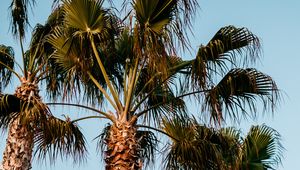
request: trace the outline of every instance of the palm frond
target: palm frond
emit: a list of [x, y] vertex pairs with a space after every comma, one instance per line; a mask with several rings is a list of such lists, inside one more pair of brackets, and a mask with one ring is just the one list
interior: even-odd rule
[[49, 115], [46, 122], [40, 122], [40, 126], [36, 128], [35, 137], [35, 141], [37, 149], [36, 153], [39, 158], [46, 158], [48, 155], [51, 162], [55, 160], [59, 155], [62, 158], [69, 156], [73, 156], [74, 162], [84, 161], [86, 152], [85, 139], [82, 133], [79, 128], [76, 124], [71, 122], [68, 117], [65, 121]]
[[64, 0], [65, 23], [69, 27], [75, 29], [74, 36], [78, 36], [82, 39], [90, 38], [90, 36], [94, 36], [102, 40], [107, 40], [107, 36], [109, 38], [112, 30], [111, 19], [109, 16], [107, 11], [102, 8], [103, 0]]
[[[148, 123], [153, 122], [156, 126], [156, 123], [161, 121], [163, 117], [175, 116], [175, 115], [179, 116], [180, 115], [182, 116], [187, 114], [187, 109], [184, 101], [182, 98], [178, 98], [175, 93], [176, 87], [176, 75], [172, 75], [174, 73], [170, 72], [171, 75], [164, 80], [161, 80], [161, 75], [154, 75], [148, 72], [148, 69], [144, 69], [141, 73], [139, 80], [136, 86], [136, 92], [138, 96], [137, 100], [141, 106], [136, 106], [141, 111], [136, 115], [140, 116], [143, 115], [143, 119]], [[175, 60], [174, 58], [170, 58], [170, 60]], [[169, 61], [172, 62], [178, 62], [176, 61]]]
[[20, 38], [24, 38], [25, 34], [25, 32], [29, 24], [28, 15], [28, 8], [33, 6], [35, 4], [35, 0], [12, 0], [10, 7], [11, 15], [12, 32], [14, 36], [20, 36]]
[[192, 17], [196, 10], [198, 6], [197, 1], [193, 0], [156, 0], [152, 1], [148, 0], [139, 0], [134, 2], [134, 6], [133, 7], [135, 11], [137, 20], [139, 22], [141, 29], [141, 36], [143, 36], [144, 40], [149, 41], [148, 46], [154, 46], [159, 43], [166, 44], [165, 46], [172, 50], [176, 51], [174, 48], [177, 43], [176, 41], [181, 42], [177, 44], [184, 48], [187, 46], [186, 31], [186, 27], [189, 27], [191, 22]]
[[[206, 87], [208, 81], [212, 75], [219, 69], [222, 73], [227, 70], [228, 66], [226, 65], [225, 61], [229, 61], [231, 64], [236, 65], [240, 62], [248, 63], [250, 61], [255, 61], [259, 56], [260, 50], [260, 46], [259, 39], [251, 32], [245, 28], [237, 28], [233, 26], [227, 26], [220, 29], [208, 43], [206, 46], [201, 46], [198, 51], [196, 58], [192, 65], [192, 76], [193, 80], [198, 86], [203, 88]], [[244, 56], [244, 58], [241, 57]]]
[[271, 169], [273, 170], [277, 169], [278, 164], [282, 163], [281, 162], [282, 154], [284, 149], [281, 143], [281, 137], [279, 133], [275, 130], [265, 125], [262, 125], [258, 126], [252, 126], [249, 132], [245, 138], [243, 143], [242, 160], [242, 169], [248, 168], [249, 169], [254, 169], [258, 167], [263, 170], [267, 169]]
[[162, 0], [164, 1], [156, 0], [152, 1], [148, 0], [139, 0], [134, 2], [134, 7], [138, 24], [134, 29], [135, 48], [135, 52], [137, 56], [143, 56], [147, 60], [148, 68], [156, 72], [161, 72], [165, 75], [167, 74], [167, 70], [165, 66], [167, 63], [168, 57], [171, 53], [173, 55], [177, 53], [177, 49], [183, 48], [187, 46], [184, 30], [182, 27], [182, 20], [178, 18], [178, 6], [179, 2], [175, 0]]
[[224, 164], [223, 163], [222, 147], [226, 148], [228, 144], [225, 138], [212, 129], [208, 128], [204, 126], [200, 126], [197, 122], [188, 118], [175, 118], [171, 120], [163, 120], [163, 130], [168, 134], [173, 137], [169, 148], [167, 151], [166, 161], [165, 165], [167, 169], [222, 169]]
[[22, 103], [22, 102], [20, 99], [13, 95], [6, 95], [0, 94], [0, 128], [3, 129], [7, 129], [10, 123], [19, 113], [21, 109]]
[[163, 31], [163, 28], [172, 21], [173, 13], [176, 8], [176, 3], [178, 3], [174, 0], [165, 0], [161, 1], [157, 0], [138, 0], [134, 2], [134, 7], [136, 14], [137, 19], [141, 26], [144, 31], [149, 31], [149, 33], [152, 32], [156, 34], [161, 34], [161, 31]]
[[141, 149], [139, 153], [139, 157], [143, 162], [145, 167], [149, 166], [149, 165], [154, 163], [155, 153], [157, 147], [158, 141], [158, 140], [153, 132], [149, 131], [138, 130], [136, 136], [138, 140], [139, 145]]
[[[62, 28], [56, 28], [52, 34], [48, 37], [47, 41], [52, 45], [55, 50], [52, 55], [53, 61], [50, 61], [52, 66], [55, 70], [53, 69], [54, 74], [49, 74], [51, 82], [50, 86], [47, 87], [51, 92], [52, 95], [59, 96], [61, 95], [68, 98], [77, 97], [83, 95], [87, 101], [102, 103], [103, 101], [103, 94], [96, 88], [94, 84], [89, 78], [87, 71], [92, 72], [94, 76], [103, 87], [106, 88], [106, 84], [97, 64], [94, 64], [95, 60], [89, 50], [84, 50], [84, 48], [77, 41], [71, 42], [69, 38], [63, 32]], [[114, 69], [114, 67], [106, 67], [109, 68]], [[96, 100], [90, 100], [92, 99], [98, 99]], [[88, 47], [85, 49], [89, 49]], [[60, 92], [63, 91], [63, 93]]]
[[[223, 121], [224, 117], [224, 110], [228, 113], [231, 118], [238, 120], [239, 116], [247, 116], [247, 106], [250, 111], [255, 117], [256, 109], [256, 104], [255, 102], [257, 98], [261, 99], [265, 110], [270, 106], [273, 110], [279, 98], [279, 91], [275, 83], [270, 76], [264, 74], [254, 69], [247, 68], [249, 69], [233, 69], [214, 87], [206, 94], [204, 109], [209, 110], [212, 121], [218, 122]], [[243, 114], [238, 116], [238, 110], [241, 110]]]
[[[95, 57], [91, 48], [91, 40], [96, 46], [96, 50], [104, 65], [108, 76], [116, 84], [123, 79], [119, 72], [118, 63], [119, 59], [116, 55], [114, 40], [114, 35], [116, 34], [117, 30], [115, 23], [117, 23], [116, 18], [109, 11], [102, 9], [102, 1], [84, 0], [85, 1], [77, 0], [65, 0], [63, 5], [64, 17], [64, 22], [61, 28], [56, 28], [52, 35], [48, 36], [48, 42], [54, 47], [55, 51], [53, 55], [54, 60], [53, 64], [59, 73], [57, 76], [58, 80], [64, 82], [52, 81], [50, 89], [59, 94], [59, 89], [65, 91], [61, 94], [64, 96], [71, 97], [66, 94], [75, 94], [74, 91], [78, 92], [83, 91], [84, 96], [86, 96], [86, 100], [94, 103], [102, 103], [102, 95], [88, 75], [87, 72], [89, 71], [101, 86], [104, 90], [107, 84], [102, 73], [99, 66], [96, 64], [99, 58]], [[99, 99], [97, 101], [91, 99]]]
[[[10, 69], [14, 69], [15, 62], [14, 59], [14, 51], [12, 47], [3, 45], [0, 45], [0, 91], [1, 93], [2, 89], [6, 87], [9, 83], [11, 79], [12, 72], [6, 67], [7, 65]], [[6, 65], [3, 65], [4, 64]]]

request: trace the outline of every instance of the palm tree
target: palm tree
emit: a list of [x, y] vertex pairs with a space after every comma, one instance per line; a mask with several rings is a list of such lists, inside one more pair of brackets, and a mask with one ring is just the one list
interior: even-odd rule
[[167, 155], [165, 159], [165, 164], [168, 169], [209, 169], [250, 170], [259, 170], [276, 169], [278, 165], [281, 161], [283, 148], [281, 144], [280, 136], [277, 131], [265, 125], [256, 126], [252, 126], [248, 134], [244, 137], [241, 136], [241, 131], [237, 130], [234, 128], [224, 128], [220, 129], [210, 128], [202, 125], [193, 119], [187, 119], [175, 118], [175, 119], [163, 121], [163, 130], [171, 139], [171, 143], [167, 150]]
[[[46, 53], [47, 45], [44, 40], [46, 35], [49, 34], [52, 26], [49, 22], [45, 27], [38, 25], [35, 29], [29, 49], [25, 52], [23, 48], [23, 39], [25, 35], [25, 26], [28, 22], [26, 11], [27, 11], [26, 5], [30, 1], [14, 0], [11, 5], [13, 22], [13, 33], [18, 34], [22, 53], [21, 57], [23, 61], [22, 65], [18, 64], [15, 59], [14, 52], [10, 46], [0, 45], [0, 59], [1, 87], [3, 88], [8, 85], [13, 74], [19, 80], [20, 84], [16, 89], [14, 94], [0, 94], [0, 128], [4, 129], [8, 129], [8, 135], [4, 152], [2, 166], [3, 170], [26, 170], [31, 169], [31, 164], [34, 145], [36, 146], [39, 158], [45, 158], [49, 154], [50, 161], [59, 156], [65, 154], [74, 156], [75, 160], [81, 159], [85, 149], [85, 141], [83, 136], [76, 124], [68, 119], [62, 120], [54, 117], [48, 107], [44, 104], [40, 95], [38, 85], [41, 80], [52, 78], [47, 75], [51, 69], [48, 65], [48, 61]], [[16, 64], [19, 69], [13, 69]], [[14, 70], [20, 70], [20, 74], [19, 72]]]
[[[203, 115], [207, 114], [213, 124], [221, 125], [227, 115], [234, 120], [249, 116], [255, 116], [256, 110], [256, 100], [260, 98], [266, 109], [275, 106], [278, 96], [278, 90], [275, 83], [271, 77], [253, 68], [232, 68], [228, 65], [237, 66], [242, 62], [245, 66], [256, 60], [260, 53], [259, 49], [260, 45], [258, 38], [247, 29], [228, 26], [221, 28], [207, 44], [200, 47], [195, 58], [191, 60], [184, 60], [179, 55], [178, 46], [182, 49], [190, 49], [186, 31], [191, 25], [191, 19], [198, 5], [196, 0], [136, 0], [129, 3], [123, 2], [129, 11], [122, 20], [110, 9], [103, 8], [103, 0], [64, 0], [61, 6], [64, 15], [62, 23], [48, 38], [48, 42], [56, 49], [53, 54], [54, 64], [60, 72], [66, 75], [66, 82], [73, 83], [68, 85], [61, 84], [56, 87], [63, 87], [67, 98], [74, 91], [85, 96], [86, 100], [98, 106], [93, 107], [69, 103], [49, 103], [49, 105], [66, 105], [82, 107], [96, 111], [101, 116], [89, 116], [80, 120], [90, 118], [105, 118], [111, 122], [100, 136], [100, 140], [105, 151], [106, 169], [141, 169], [144, 162], [151, 160], [153, 148], [157, 142], [152, 130], [163, 132], [160, 125], [164, 119], [169, 119], [173, 116], [187, 118], [189, 114], [185, 104], [187, 97], [196, 98], [203, 110]], [[214, 83], [219, 74], [224, 76], [218, 84]], [[103, 106], [104, 101], [111, 105], [107, 110]], [[202, 149], [209, 143], [205, 142], [200, 144]], [[204, 157], [199, 157], [199, 161], [204, 163]], [[79, 89], [84, 88], [84, 93]], [[216, 156], [213, 160], [217, 160]]]

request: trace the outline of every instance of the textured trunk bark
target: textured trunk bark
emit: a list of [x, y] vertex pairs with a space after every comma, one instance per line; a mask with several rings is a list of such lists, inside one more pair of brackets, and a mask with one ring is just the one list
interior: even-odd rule
[[19, 119], [15, 119], [11, 124], [9, 128], [8, 137], [6, 143], [6, 147], [3, 155], [3, 159], [2, 166], [3, 170], [27, 170], [31, 169], [31, 163], [33, 147], [34, 143], [33, 142], [33, 133], [27, 127], [20, 124]]
[[111, 126], [108, 138], [106, 140], [107, 148], [105, 160], [106, 164], [106, 170], [138, 170], [142, 168], [142, 162], [139, 158], [138, 153], [140, 149], [140, 147], [136, 138], [136, 136], [137, 128], [133, 125], [132, 125], [128, 122], [118, 122], [116, 123]]

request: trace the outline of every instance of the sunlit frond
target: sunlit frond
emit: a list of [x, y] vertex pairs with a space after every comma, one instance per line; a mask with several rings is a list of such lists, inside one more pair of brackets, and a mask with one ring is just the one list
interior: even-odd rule
[[[57, 76], [59, 81], [64, 80], [64, 82], [52, 81], [52, 85], [51, 90], [54, 90], [55, 93], [59, 93], [59, 89], [63, 91], [62, 95], [65, 97], [75, 96], [82, 91], [87, 101], [94, 103], [102, 103], [103, 92], [102, 94], [92, 80], [91, 76], [101, 85], [104, 90], [106, 87], [107, 83], [104, 79], [105, 76], [117, 81], [112, 82], [117, 86], [122, 77], [119, 71], [118, 64], [120, 63], [115, 51], [114, 37], [117, 31], [116, 20], [112, 13], [102, 8], [103, 1], [83, 0], [65, 0], [63, 5], [64, 17], [63, 25], [59, 28], [56, 28], [53, 34], [48, 37], [48, 42], [56, 49], [52, 57], [56, 60], [53, 64], [58, 71]], [[104, 63], [107, 75], [103, 75], [98, 64], [99, 60], [100, 60]], [[95, 45], [95, 49], [92, 50], [91, 43]], [[95, 57], [95, 52], [97, 52], [98, 57]], [[92, 74], [88, 75], [88, 71]]]
[[[265, 110], [270, 107], [274, 110], [275, 105], [279, 98], [279, 91], [275, 83], [270, 76], [264, 74], [254, 69], [233, 69], [214, 87], [207, 93], [205, 100], [205, 104], [204, 108], [209, 110], [212, 121], [219, 122], [224, 120], [224, 116], [229, 116], [233, 119], [237, 121], [240, 116], [244, 117], [248, 115], [247, 109], [255, 116], [257, 107], [256, 103], [256, 99], [261, 99]], [[224, 115], [223, 111], [224, 111], [229, 115]], [[242, 114], [238, 114], [238, 111], [242, 111]]]
[[40, 126], [36, 128], [35, 137], [35, 141], [37, 150], [36, 153], [39, 158], [47, 158], [49, 156], [50, 161], [54, 161], [59, 155], [62, 158], [69, 156], [72, 156], [75, 162], [84, 161], [86, 152], [85, 138], [79, 128], [76, 124], [71, 122], [68, 118], [65, 121], [54, 117], [49, 115], [46, 122], [40, 122]]
[[64, 0], [65, 23], [69, 27], [75, 29], [74, 36], [78, 36], [81, 40], [91, 38], [91, 36], [95, 36], [101, 40], [106, 40], [110, 35], [112, 30], [111, 19], [108, 15], [108, 11], [106, 11], [102, 8], [103, 0]]

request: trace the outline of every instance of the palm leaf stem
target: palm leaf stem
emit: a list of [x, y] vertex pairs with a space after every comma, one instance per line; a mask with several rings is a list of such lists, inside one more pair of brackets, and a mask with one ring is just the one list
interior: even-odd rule
[[174, 99], [164, 101], [156, 104], [140, 112], [135, 115], [137, 117], [139, 117], [144, 114], [153, 109], [162, 105], [173, 101], [180, 98], [184, 98], [183, 97], [195, 94], [206, 92], [211, 91], [209, 90], [198, 90], [200, 91], [195, 91], [188, 93], [183, 94], [173, 98]]
[[[163, 83], [169, 79], [172, 75], [175, 75], [173, 74], [170, 75], [164, 80], [155, 87], [142, 99], [138, 103], [134, 108], [133, 111], [135, 112], [142, 103], [148, 98], [151, 93]], [[171, 68], [168, 70], [166, 71], [171, 72], [175, 70], [182, 69], [190, 65], [195, 59], [193, 60], [191, 60], [183, 62], [183, 63]], [[136, 98], [137, 100], [138, 96], [142, 94], [142, 93], [146, 88], [148, 84], [150, 84], [153, 79], [162, 74], [163, 73], [159, 72], [157, 73], [152, 77], [151, 78], [144, 86], [140, 91], [137, 96]]]
[[79, 118], [71, 121], [71, 123], [73, 123], [83, 120], [95, 118], [101, 119], [105, 118], [103, 119], [107, 119], [107, 117], [103, 116], [87, 116], [85, 117]]
[[157, 13], [153, 18], [152, 20], [155, 20], [157, 16], [158, 18], [159, 14], [160, 16], [162, 12], [165, 12], [165, 9], [174, 1], [170, 1], [158, 12]]
[[112, 115], [105, 112], [103, 112], [94, 108], [87, 106], [78, 104], [66, 103], [46, 103], [46, 105], [57, 105], [68, 106], [72, 106], [86, 109], [92, 111], [93, 111], [100, 114], [104, 116], [108, 119], [109, 119], [113, 122], [115, 122], [115, 118]]
[[162, 130], [149, 126], [143, 125], [138, 125], [140, 124], [136, 125], [137, 127], [150, 129], [156, 131], [169, 137], [173, 139], [178, 142], [179, 142], [179, 140], [167, 133]]
[[[37, 57], [36, 57], [38, 53], [40, 45], [40, 44], [39, 42], [36, 48], [35, 47], [34, 55], [32, 56], [30, 56], [30, 61], [31, 61], [28, 67], [30, 67], [27, 69], [31, 71], [35, 70], [35, 69], [39, 63], [38, 62], [34, 62]], [[38, 68], [35, 72], [35, 75], [39, 70]], [[46, 65], [44, 63], [41, 65]], [[41, 68], [43, 67], [38, 67]]]
[[139, 77], [139, 74], [137, 72], [138, 65], [139, 61], [139, 58], [137, 58], [135, 64], [132, 75], [128, 89], [128, 93], [126, 97], [126, 100], [124, 113], [122, 118], [124, 119], [126, 118], [128, 113], [127, 113], [132, 102], [131, 100], [133, 95], [133, 93], [135, 86], [137, 78], [137, 73], [138, 75]]
[[108, 77], [108, 75], [101, 60], [98, 52], [93, 39], [91, 36], [90, 39], [92, 47], [94, 53], [99, 66], [101, 70], [102, 74], [109, 89], [113, 97], [119, 111], [122, 112], [123, 112], [123, 107], [119, 99], [118, 94], [117, 94], [115, 89], [113, 87]]
[[[151, 94], [159, 87], [160, 87], [160, 85], [168, 80], [168, 78], [172, 75], [169, 76], [164, 80], [160, 83], [158, 83], [153, 89], [152, 88], [150, 92], [148, 92], [148, 94], [138, 102], [135, 106], [132, 111], [135, 112], [138, 108]], [[148, 83], [147, 81], [146, 85]]]
[[[48, 60], [52, 57], [48, 57], [46, 60], [46, 61], [39, 65], [40, 66], [36, 69], [35, 70], [34, 74], [36, 75], [36, 74], [43, 69], [43, 68], [48, 62]], [[48, 68], [45, 69], [45, 70], [41, 72], [38, 76], [36, 76], [37, 78], [37, 79], [44, 75], [48, 70]]]
[[124, 102], [123, 100], [124, 104], [126, 102], [127, 90], [127, 86], [126, 88], [127, 84], [127, 73], [126, 75], [128, 68], [128, 63], [126, 60], [124, 75], [123, 87], [125, 88], [123, 88], [124, 94], [124, 99], [123, 97]]
[[114, 106], [114, 109], [118, 110], [118, 107], [117, 106], [112, 100], [108, 94], [100, 84], [88, 70], [87, 73], [88, 74], [90, 78], [93, 82], [104, 95], [109, 102], [112, 106], [113, 108]]
[[193, 59], [193, 60], [184, 61], [184, 62], [173, 67], [168, 70], [168, 71], [172, 72], [173, 71], [180, 70], [192, 64], [192, 62], [193, 62], [197, 59]]
[[[160, 83], [157, 84], [148, 94], [137, 103], [133, 110], [134, 113], [142, 103], [162, 84], [168, 80], [169, 78], [175, 74], [176, 74], [176, 72], [172, 74], [171, 74], [165, 79]], [[174, 67], [170, 68], [170, 70], [167, 70], [171, 72], [175, 70], [184, 68], [189, 65], [194, 61], [192, 60], [188, 61], [187, 61]], [[138, 97], [141, 93], [147, 86], [155, 77], [160, 75], [162, 73], [158, 73], [154, 75], [145, 85], [142, 89], [137, 96], [137, 99]]]
[[6, 70], [7, 69], [17, 76], [20, 81], [21, 81], [21, 76], [15, 71], [10, 67], [2, 62], [0, 60], [0, 64], [4, 66], [5, 68], [6, 66]]
[[25, 78], [27, 78], [27, 70], [25, 60], [25, 54], [22, 40], [22, 36], [23, 35], [19, 34], [19, 41], [21, 49], [22, 57], [23, 66], [23, 70]]

